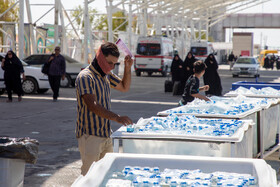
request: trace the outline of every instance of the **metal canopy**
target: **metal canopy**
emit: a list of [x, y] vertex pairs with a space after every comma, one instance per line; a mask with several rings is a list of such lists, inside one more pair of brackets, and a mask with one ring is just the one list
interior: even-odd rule
[[[208, 33], [211, 27], [223, 20], [229, 15], [254, 6], [270, 1], [271, 0], [106, 0], [108, 15], [112, 15], [112, 10], [118, 8], [128, 13], [128, 17], [133, 16], [137, 21], [137, 27], [134, 31], [129, 27], [128, 34], [128, 45], [131, 46], [131, 38], [133, 34], [148, 35], [156, 34], [161, 35], [164, 30], [167, 35], [173, 39], [176, 44], [176, 47], [182, 49], [181, 54], [185, 54], [186, 50], [187, 44], [194, 40], [202, 40], [202, 37], [208, 40]], [[117, 34], [117, 30], [109, 30], [109, 41], [113, 41], [113, 35]], [[108, 20], [109, 29], [111, 28], [112, 20]], [[128, 19], [129, 25], [131, 25], [131, 19]]]
[[[114, 18], [112, 16], [115, 10], [124, 11], [126, 15], [126, 22], [128, 23], [127, 34], [129, 47], [132, 47], [132, 35], [152, 35], [154, 34], [161, 35], [163, 31], [174, 40], [174, 41], [178, 47], [185, 49], [188, 42], [194, 40], [201, 40], [202, 37], [208, 39], [208, 30], [224, 19], [229, 15], [271, 0], [105, 0], [106, 4], [108, 24], [108, 41], [113, 42], [116, 38], [119, 27], [113, 30], [112, 23]], [[79, 29], [74, 28], [73, 20], [70, 20], [69, 16], [60, 0], [48, 0], [48, 3], [52, 2], [53, 4], [44, 4], [44, 6], [48, 5], [53, 7], [41, 17], [40, 16], [39, 20], [53, 9], [54, 9], [55, 42], [58, 42], [58, 28], [59, 20], [63, 29], [62, 36], [62, 50], [66, 52], [67, 45], [66, 42], [67, 37], [71, 36], [78, 39], [83, 38], [87, 42], [83, 42], [85, 50], [88, 46], [88, 42], [90, 45], [91, 53], [93, 54], [92, 39], [93, 33], [96, 23], [91, 25], [89, 21], [88, 7], [90, 3], [95, 2], [94, 0], [84, 0], [83, 20], [85, 21], [84, 34], [78, 32]], [[35, 25], [38, 20], [32, 23], [32, 15], [30, 9], [30, 5], [29, 0], [19, 0], [0, 15], [1, 17], [18, 3], [20, 6], [19, 11], [19, 15], [18, 33], [19, 35], [18, 48], [23, 48], [24, 40], [23, 42], [24, 12], [24, 5], [26, 2], [26, 9], [30, 26], [32, 40], [31, 42], [33, 54], [37, 51], [35, 46], [33, 30]], [[84, 62], [87, 63], [88, 51], [84, 50]], [[132, 21], [136, 20], [136, 27], [132, 29]], [[19, 50], [19, 55], [21, 59], [23, 55], [22, 50]], [[67, 29], [67, 25], [71, 25], [72, 29]], [[81, 34], [85, 37], [80, 37]]]

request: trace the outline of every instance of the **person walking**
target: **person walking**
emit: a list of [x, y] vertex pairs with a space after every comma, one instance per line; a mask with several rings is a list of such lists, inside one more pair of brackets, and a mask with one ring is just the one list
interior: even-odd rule
[[196, 62], [196, 60], [192, 52], [188, 52], [188, 53], [185, 59], [183, 67], [184, 71], [183, 78], [183, 86], [185, 86], [186, 82], [190, 76], [194, 74], [193, 69], [194, 67], [194, 63]]
[[49, 81], [51, 88], [53, 92], [53, 101], [56, 102], [58, 98], [59, 94], [60, 83], [61, 79], [64, 80], [65, 78], [66, 65], [64, 57], [60, 54], [60, 47], [56, 45], [54, 54], [52, 54], [48, 60], [48, 61], [50, 64], [50, 66], [48, 76]]
[[15, 92], [18, 96], [18, 100], [19, 102], [22, 101], [23, 92], [21, 80], [21, 73], [24, 81], [25, 79], [24, 69], [21, 62], [14, 52], [11, 50], [9, 50], [6, 55], [5, 58], [2, 59], [1, 67], [4, 71], [4, 80], [6, 88], [8, 94], [8, 98], [7, 102], [12, 102], [12, 92]]
[[264, 60], [264, 66], [263, 67], [267, 69], [270, 67], [270, 59], [268, 55], [267, 55]]
[[234, 63], [234, 59], [235, 57], [233, 53], [233, 51], [232, 51], [228, 58], [228, 62], [230, 66], [230, 71], [231, 71]]
[[108, 42], [101, 45], [97, 52], [95, 57], [92, 63], [78, 74], [75, 82], [77, 102], [77, 112], [76, 133], [76, 137], [78, 141], [78, 145], [82, 161], [81, 174], [86, 175], [92, 163], [99, 160], [104, 157], [106, 153], [113, 151], [112, 140], [110, 137], [111, 131], [110, 121], [114, 121], [126, 126], [133, 123], [129, 117], [119, 115], [111, 111], [110, 87], [122, 92], [126, 92], [130, 90], [131, 76], [131, 68], [133, 61], [130, 56], [126, 56], [124, 60], [124, 75], [122, 79], [120, 78], [112, 72], [116, 64], [120, 55], [118, 48], [115, 44]]
[[207, 93], [205, 94], [209, 96], [213, 95], [220, 96], [222, 95], [222, 87], [220, 77], [217, 71], [218, 69], [218, 64], [213, 54], [211, 54], [206, 58], [205, 63], [207, 67], [205, 71], [205, 73], [203, 77], [204, 83], [205, 85], [209, 85], [209, 90], [204, 93]]
[[183, 77], [183, 63], [184, 63], [181, 58], [180, 58], [178, 54], [176, 54], [173, 59], [171, 66], [171, 72], [173, 85], [175, 81], [181, 81]]
[[272, 71], [274, 68], [274, 63], [276, 59], [274, 54], [273, 54], [270, 59], [270, 67]]
[[276, 61], [276, 67], [278, 71], [280, 68], [280, 58], [279, 55]]

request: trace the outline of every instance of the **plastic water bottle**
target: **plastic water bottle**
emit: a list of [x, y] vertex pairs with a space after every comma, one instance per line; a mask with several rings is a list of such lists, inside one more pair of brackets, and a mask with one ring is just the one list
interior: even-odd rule
[[126, 128], [127, 128], [127, 132], [134, 132], [134, 127], [131, 125], [127, 125]]
[[148, 180], [144, 180], [143, 183], [143, 187], [150, 187], [151, 185], [149, 181]]
[[249, 185], [256, 185], [257, 183], [256, 178], [254, 177], [250, 177], [249, 180]]
[[140, 187], [142, 185], [136, 180], [134, 180], [133, 183], [133, 187]]
[[187, 182], [186, 181], [182, 181], [180, 184], [180, 187], [187, 187]]
[[177, 181], [171, 181], [170, 186], [171, 187], [177, 187]]

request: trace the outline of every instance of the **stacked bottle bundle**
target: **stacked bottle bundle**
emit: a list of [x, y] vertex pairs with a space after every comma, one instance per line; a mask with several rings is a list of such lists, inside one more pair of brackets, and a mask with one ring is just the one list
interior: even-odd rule
[[157, 167], [135, 167], [127, 166], [121, 171], [116, 171], [105, 181], [106, 187], [114, 187], [118, 186], [127, 187], [177, 187], [186, 187], [190, 186], [195, 187], [209, 186], [214, 187], [224, 187], [228, 186], [243, 187], [248, 186], [250, 187], [257, 186], [257, 179], [253, 176], [249, 174], [245, 174], [224, 172], [217, 171], [212, 173], [205, 173], [198, 169], [194, 170], [165, 169], [162, 171]]
[[230, 137], [242, 126], [244, 122], [239, 120], [219, 119], [209, 119], [197, 118], [194, 116], [188, 116], [186, 115], [178, 116], [174, 114], [170, 114], [166, 117], [154, 117], [150, 119], [147, 123], [141, 123], [141, 119], [136, 125], [130, 125], [126, 127], [126, 131], [128, 132], [140, 134], [147, 134], [151, 133], [166, 134], [189, 135], [196, 136], [221, 136]]
[[242, 87], [239, 87], [235, 90], [234, 91], [230, 91], [229, 94], [234, 94], [251, 95], [267, 96], [271, 96], [272, 95], [276, 97], [277, 96], [279, 96], [280, 98], [280, 90], [277, 90], [271, 87], [266, 87], [259, 89], [255, 89], [257, 88], [252, 87], [249, 89], [246, 88], [241, 86]]
[[211, 114], [232, 115], [236, 115], [241, 114], [250, 110], [258, 109], [260, 108], [269, 106], [274, 101], [273, 99], [261, 98], [250, 98], [240, 95], [238, 96], [233, 98], [227, 97], [216, 97], [216, 96], [209, 98], [212, 100], [210, 101], [206, 101], [198, 99], [196, 99], [192, 102], [184, 106], [175, 108], [168, 110], [164, 111], [164, 113], [171, 114], [169, 113], [184, 114], [184, 113], [191, 114]]

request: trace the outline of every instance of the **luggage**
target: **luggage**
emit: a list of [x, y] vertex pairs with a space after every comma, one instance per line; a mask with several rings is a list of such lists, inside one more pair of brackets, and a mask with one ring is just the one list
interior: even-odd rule
[[175, 81], [173, 87], [173, 95], [182, 95], [183, 91], [182, 89], [182, 85], [181, 81]]
[[173, 84], [171, 80], [170, 81], [169, 79], [165, 81], [164, 87], [164, 91], [167, 92], [172, 92], [173, 88]]

